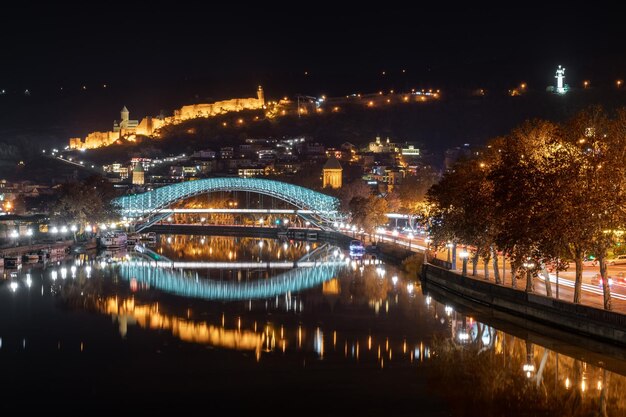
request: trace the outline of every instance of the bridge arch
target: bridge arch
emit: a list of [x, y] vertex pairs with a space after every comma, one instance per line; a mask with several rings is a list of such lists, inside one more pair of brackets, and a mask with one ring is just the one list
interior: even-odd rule
[[198, 279], [194, 274], [186, 273], [182, 270], [161, 268], [156, 267], [150, 262], [126, 262], [119, 264], [118, 268], [119, 275], [126, 280], [135, 279], [139, 282], [147, 283], [152, 287], [172, 294], [209, 300], [217, 300], [228, 301], [270, 298], [290, 292], [296, 292], [314, 287], [335, 277], [340, 272], [346, 268], [346, 262], [334, 261], [321, 262], [314, 267], [304, 268], [300, 267], [289, 270], [274, 277], [246, 282], [219, 281], [207, 279]]
[[123, 196], [114, 200], [120, 209], [122, 215], [133, 222], [153, 216], [163, 209], [176, 202], [198, 195], [211, 192], [226, 191], [244, 191], [253, 192], [277, 198], [293, 205], [299, 209], [310, 211], [312, 215], [326, 222], [333, 222], [342, 218], [339, 208], [339, 199], [304, 187], [278, 181], [254, 178], [222, 177], [224, 178], [212, 178], [183, 182], [161, 187], [145, 193]]

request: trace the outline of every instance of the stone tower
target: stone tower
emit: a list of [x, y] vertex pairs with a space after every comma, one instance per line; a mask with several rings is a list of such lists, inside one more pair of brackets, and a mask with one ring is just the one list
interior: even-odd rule
[[132, 172], [132, 184], [135, 185], [144, 185], [145, 181], [145, 174], [142, 163], [138, 162]]
[[129, 110], [124, 106], [121, 111], [120, 113], [121, 117], [120, 126], [122, 128], [126, 128], [128, 124], [129, 118]]
[[262, 86], [259, 85], [257, 91], [257, 98], [263, 102], [264, 103], [265, 103], [264, 98], [264, 92]]
[[335, 189], [342, 187], [342, 168], [338, 160], [333, 156], [330, 157], [326, 163], [323, 168], [323, 187], [329, 186]]

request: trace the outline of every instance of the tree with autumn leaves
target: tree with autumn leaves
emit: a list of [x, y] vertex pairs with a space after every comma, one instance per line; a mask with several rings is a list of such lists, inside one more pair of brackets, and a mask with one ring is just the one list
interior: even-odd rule
[[[529, 276], [545, 273], [545, 265], [551, 264], [562, 270], [565, 266], [564, 258], [572, 260], [576, 270], [573, 302], [580, 303], [581, 299], [583, 259], [590, 254], [597, 256], [602, 277], [605, 309], [611, 309], [611, 297], [606, 265], [607, 256], [616, 243], [616, 238], [624, 229], [626, 222], [626, 108], [609, 116], [601, 108], [594, 107], [580, 113], [565, 123], [559, 124], [540, 120], [528, 121], [504, 137], [493, 139], [482, 152], [472, 158], [459, 161], [427, 194], [431, 210], [431, 234], [435, 245], [441, 247], [450, 242], [471, 247], [474, 269], [479, 258], [492, 263], [496, 282], [500, 284], [496, 254], [501, 251], [510, 260], [513, 286], [529, 271]], [[545, 279], [547, 296], [552, 296], [550, 280]], [[532, 291], [532, 280], [527, 280], [526, 291]]]

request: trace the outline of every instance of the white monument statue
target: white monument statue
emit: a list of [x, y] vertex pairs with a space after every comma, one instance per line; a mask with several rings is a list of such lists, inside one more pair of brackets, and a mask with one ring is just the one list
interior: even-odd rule
[[565, 69], [564, 67], [563, 69], [561, 65], [559, 65], [557, 71], [556, 69], [556, 73], [555, 77], [557, 80], [556, 92], [559, 94], [565, 94], [567, 91], [567, 85], [564, 84], [565, 73]]

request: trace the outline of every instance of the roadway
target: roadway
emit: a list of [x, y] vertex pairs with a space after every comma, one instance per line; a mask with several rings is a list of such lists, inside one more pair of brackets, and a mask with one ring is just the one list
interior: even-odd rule
[[[596, 278], [599, 274], [599, 266], [583, 266], [582, 303], [603, 309], [603, 291], [601, 283]], [[626, 313], [626, 280], [620, 277], [626, 277], [626, 265], [608, 266], [608, 277], [614, 277], [611, 284], [611, 291], [613, 307], [615, 311]], [[425, 242], [426, 235], [418, 235], [412, 239], [401, 233], [394, 237], [391, 231], [386, 230], [376, 234], [374, 238], [378, 241], [391, 242], [405, 247], [415, 252], [424, 252], [429, 245]], [[575, 277], [575, 266], [571, 261], [569, 268], [565, 271], [560, 271], [558, 275], [558, 298], [568, 302], [573, 300]], [[500, 277], [504, 267], [505, 271], [505, 285], [511, 285], [511, 270], [510, 263], [506, 262], [503, 267], [503, 258], [499, 258]], [[546, 294], [545, 282], [543, 277], [535, 277], [533, 280], [534, 292], [540, 294]], [[556, 273], [549, 273], [553, 296], [556, 297], [557, 291]], [[476, 277], [484, 279], [484, 262], [479, 261]], [[457, 252], [457, 272], [462, 273], [462, 261], [458, 254], [462, 248], [458, 247]], [[448, 256], [447, 250], [437, 252], [437, 258], [446, 261]], [[517, 288], [525, 289], [526, 281], [523, 277], [517, 281]], [[489, 280], [494, 281], [492, 262], [488, 265]], [[468, 276], [472, 273], [471, 261], [467, 261]], [[356, 233], [357, 238], [361, 235]]]

